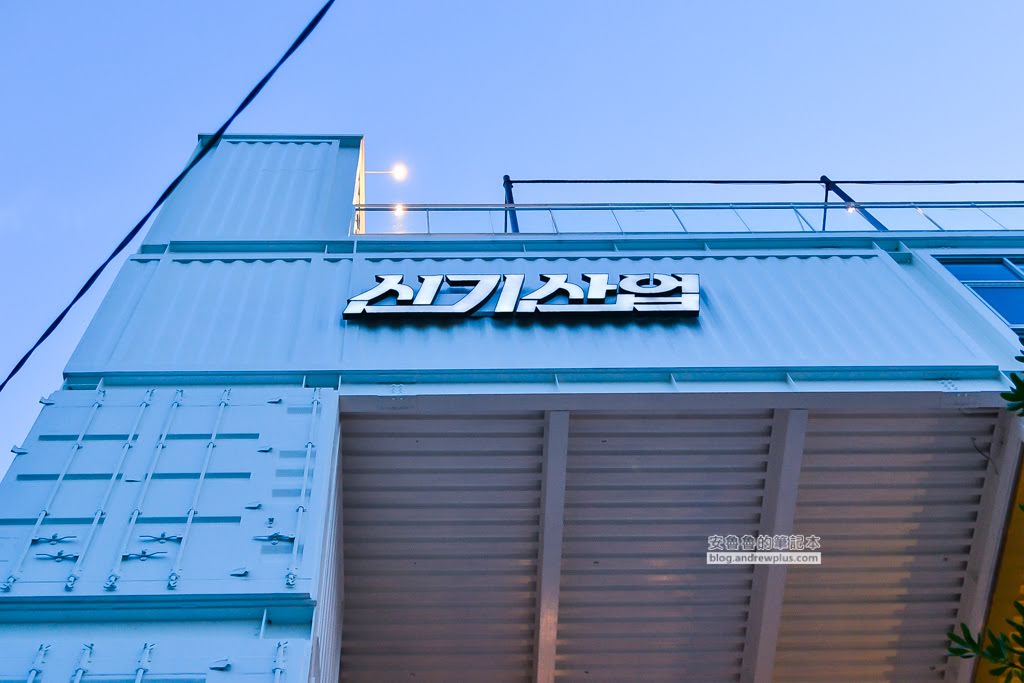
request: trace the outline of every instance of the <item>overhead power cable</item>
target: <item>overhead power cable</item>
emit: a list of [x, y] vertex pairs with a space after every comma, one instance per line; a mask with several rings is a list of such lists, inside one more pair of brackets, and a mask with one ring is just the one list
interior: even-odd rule
[[226, 121], [218, 128], [214, 134], [205, 139], [198, 152], [187, 165], [164, 190], [154, 204], [89, 277], [65, 308], [57, 315], [38, 339], [18, 361], [0, 385], [0, 393], [20, 371], [32, 355], [58, 327], [70, 311], [85, 295], [110, 263], [126, 248], [161, 205], [165, 202], [191, 171], [219, 142], [228, 128], [258, 95], [279, 69], [313, 32], [330, 9], [335, 0], [328, 0], [318, 11], [275, 64], [250, 91]]
[[[515, 184], [679, 184], [702, 185], [822, 185], [822, 180], [784, 179], [520, 179], [509, 181]], [[944, 180], [936, 179], [934, 180], [834, 180], [834, 184], [853, 185], [940, 185], [985, 184], [1003, 185], [1008, 184], [1024, 184], [1024, 179], [976, 179]]]

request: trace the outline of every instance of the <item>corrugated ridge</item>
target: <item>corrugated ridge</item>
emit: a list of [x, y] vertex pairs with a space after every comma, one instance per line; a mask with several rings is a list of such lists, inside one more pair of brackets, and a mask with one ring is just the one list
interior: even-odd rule
[[532, 668], [543, 417], [539, 413], [497, 416], [422, 418], [402, 415], [396, 419], [356, 418], [342, 419], [345, 583], [344, 641], [342, 647], [342, 681], [414, 680], [419, 681], [527, 681]]
[[220, 240], [229, 239], [300, 239], [344, 234], [345, 225], [337, 225], [327, 232], [324, 225], [331, 200], [338, 146], [332, 141], [240, 141], [224, 140], [191, 175], [171, 198], [157, 220], [147, 242], [188, 239]]
[[942, 681], [946, 665], [946, 634], [955, 621], [983, 485], [996, 414], [948, 414], [867, 415], [812, 414], [809, 422], [795, 525], [796, 533], [821, 536], [821, 567], [789, 567], [775, 671], [777, 681]]
[[679, 680], [726, 681], [739, 679], [752, 576], [750, 567], [708, 567], [705, 560], [708, 535], [756, 533], [759, 525], [772, 417], [766, 411], [742, 414], [575, 415], [571, 417], [557, 658], [558, 680]]

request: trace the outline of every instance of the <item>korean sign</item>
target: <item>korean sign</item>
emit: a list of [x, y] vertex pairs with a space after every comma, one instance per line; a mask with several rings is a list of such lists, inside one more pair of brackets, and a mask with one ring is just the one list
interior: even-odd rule
[[507, 274], [435, 274], [418, 276], [419, 283], [405, 282], [405, 276], [398, 274], [376, 275], [377, 285], [349, 299], [344, 315], [345, 319], [396, 319], [408, 316], [468, 316], [480, 310], [498, 293], [493, 308], [486, 311], [495, 316], [522, 316], [652, 314], [694, 316], [699, 313], [699, 276], [694, 274], [671, 274], [653, 273], [613, 277], [606, 273], [584, 273], [580, 283], [572, 282], [567, 274], [542, 274], [540, 286], [524, 294], [526, 275], [519, 273]]

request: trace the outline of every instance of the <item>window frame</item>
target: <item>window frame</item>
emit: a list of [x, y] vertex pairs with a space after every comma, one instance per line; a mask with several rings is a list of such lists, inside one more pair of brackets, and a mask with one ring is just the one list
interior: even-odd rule
[[[936, 255], [936, 259], [950, 275], [970, 290], [975, 297], [1001, 320], [1024, 342], [1024, 322], [1012, 323], [980, 294], [976, 288], [980, 287], [1018, 289], [1024, 290], [1024, 254], [1018, 255], [1010, 255], [980, 254], [966, 255], [954, 256]], [[1019, 279], [1016, 280], [991, 280], [961, 279], [949, 269], [949, 265], [979, 263], [1000, 263]], [[1015, 263], [1014, 259], [1021, 260], [1021, 264]]]

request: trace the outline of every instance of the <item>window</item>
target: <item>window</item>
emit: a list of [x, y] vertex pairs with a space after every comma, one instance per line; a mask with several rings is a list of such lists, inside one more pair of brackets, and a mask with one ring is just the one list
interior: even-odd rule
[[1024, 258], [1010, 258], [990, 257], [986, 258], [945, 258], [940, 260], [950, 273], [966, 285], [1024, 339]]

